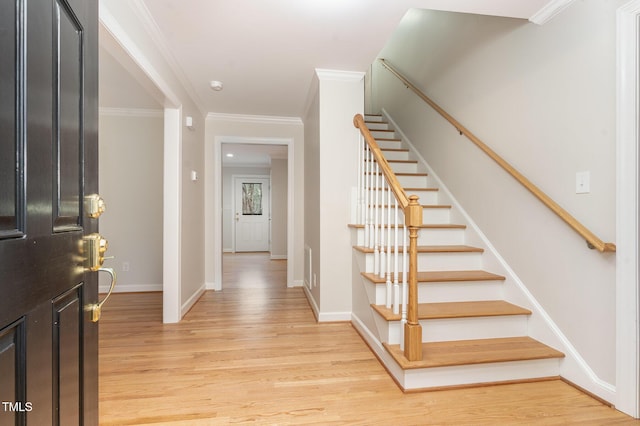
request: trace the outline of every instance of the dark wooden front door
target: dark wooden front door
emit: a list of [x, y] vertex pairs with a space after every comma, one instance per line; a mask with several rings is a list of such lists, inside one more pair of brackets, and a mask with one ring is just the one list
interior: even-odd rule
[[82, 243], [83, 236], [97, 231], [97, 219], [87, 218], [83, 198], [97, 191], [97, 24], [97, 0], [2, 0], [0, 7], [0, 425], [70, 425], [98, 423], [97, 344], [98, 328], [85, 308], [97, 300], [97, 273], [85, 271]]

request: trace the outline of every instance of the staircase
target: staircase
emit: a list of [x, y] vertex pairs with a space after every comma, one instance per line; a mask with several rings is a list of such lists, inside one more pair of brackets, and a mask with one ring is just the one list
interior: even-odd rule
[[[365, 245], [364, 224], [351, 224], [354, 252], [353, 281], [353, 324], [403, 391], [530, 380], [558, 377], [564, 354], [528, 336], [532, 310], [505, 301], [505, 277], [483, 269], [485, 249], [465, 243], [472, 238], [466, 224], [458, 222], [460, 217], [451, 205], [440, 201], [441, 196], [434, 180], [425, 172], [426, 167], [415, 160], [412, 153], [381, 116], [367, 115], [364, 120], [407, 195], [418, 195], [423, 214], [418, 240], [418, 316], [422, 331], [422, 359], [408, 361], [401, 346], [403, 339], [403, 317], [388, 306], [387, 278], [374, 272], [375, 251], [370, 244]], [[391, 206], [379, 201], [378, 206], [383, 216]], [[383, 231], [390, 225], [379, 225]]]

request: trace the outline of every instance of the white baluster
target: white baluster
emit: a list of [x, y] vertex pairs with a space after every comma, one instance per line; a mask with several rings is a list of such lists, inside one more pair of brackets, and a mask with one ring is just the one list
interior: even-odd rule
[[391, 262], [392, 257], [391, 234], [392, 223], [391, 212], [391, 202], [392, 192], [390, 187], [387, 193], [387, 258], [386, 275], [387, 297], [388, 304], [387, 308], [391, 307], [392, 286], [391, 275], [392, 271]]
[[374, 219], [374, 273], [379, 275], [380, 269], [380, 260], [379, 245], [380, 241], [379, 216], [379, 166], [376, 160], [375, 165], [375, 184]]
[[362, 215], [363, 211], [363, 200], [364, 192], [362, 187], [364, 167], [363, 158], [364, 160], [364, 138], [361, 133], [359, 137], [358, 152], [358, 165], [357, 188], [357, 196], [356, 219], [357, 223], [364, 226], [364, 220]]
[[373, 166], [371, 160], [371, 150], [367, 145], [366, 160], [366, 170], [365, 174], [367, 187], [365, 204], [366, 214], [365, 237], [365, 247], [371, 248], [373, 247], [372, 230], [373, 225], [372, 222], [372, 211], [371, 207], [372, 191], [373, 184], [371, 171]]
[[399, 260], [398, 255], [399, 247], [399, 231], [398, 227], [399, 223], [398, 204], [396, 199], [394, 206], [395, 213], [394, 234], [394, 281], [393, 285], [395, 298], [394, 297], [393, 311], [395, 314], [399, 314], [399, 306], [400, 302], [399, 297], [399, 266], [398, 264]]
[[380, 267], [379, 274], [380, 278], [384, 278], [386, 269], [386, 256], [385, 249], [386, 251], [385, 240], [385, 219], [384, 210], [385, 190], [387, 189], [386, 180], [384, 176], [382, 176], [381, 197], [380, 218], [381, 216], [380, 225]]

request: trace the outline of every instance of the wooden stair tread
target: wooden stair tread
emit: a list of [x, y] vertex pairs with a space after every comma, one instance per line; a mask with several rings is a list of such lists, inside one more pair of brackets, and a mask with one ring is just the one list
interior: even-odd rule
[[[417, 172], [413, 173], [407, 172], [399, 172], [397, 173], [393, 173], [397, 176], [428, 176], [428, 173], [424, 172]], [[381, 175], [384, 173], [380, 172], [376, 173], [377, 172], [368, 172], [364, 174], [371, 175]]]
[[[466, 225], [458, 224], [423, 224], [418, 227], [421, 229], [466, 229]], [[353, 228], [360, 229], [358, 228], [363, 228], [366, 226], [363, 224], [349, 224], [348, 227]], [[389, 225], [385, 224], [384, 227], [385, 228], [389, 227]], [[399, 224], [399, 228], [401, 229], [401, 224]]]
[[529, 337], [520, 337], [485, 339], [422, 343], [423, 359], [418, 361], [407, 361], [399, 345], [393, 345], [383, 344], [402, 369], [415, 369], [491, 363], [556, 358], [563, 358], [565, 354]]
[[381, 148], [381, 151], [399, 152], [408, 152], [411, 150], [404, 148]]
[[[439, 191], [439, 188], [431, 187], [404, 187], [405, 193], [409, 194], [412, 191]], [[371, 189], [373, 188], [368, 188]]]
[[[488, 301], [445, 302], [435, 303], [424, 303], [418, 304], [418, 318], [427, 320], [432, 319], [465, 318], [474, 317], [502, 316], [523, 315], [530, 315], [531, 311], [526, 309], [502, 300], [492, 300]], [[386, 321], [397, 321], [401, 320], [401, 314], [394, 314], [392, 308], [388, 308], [383, 305], [371, 305], [373, 309], [383, 317]]]
[[[426, 283], [431, 282], [453, 282], [476, 281], [487, 281], [498, 280], [503, 281], [506, 277], [481, 270], [465, 270], [461, 271], [423, 271], [417, 273], [417, 281]], [[360, 274], [375, 284], [386, 284], [386, 278], [382, 278], [377, 274], [367, 272], [363, 272]], [[402, 272], [399, 276], [399, 280], [402, 280], [403, 276]]]
[[[453, 207], [450, 205], [426, 205], [424, 204], [420, 206], [425, 209], [450, 209]], [[386, 208], [391, 207], [391, 208], [395, 207], [394, 205], [382, 204], [377, 207], [379, 207]], [[370, 205], [369, 207], [375, 207], [374, 205]], [[401, 211], [401, 209], [399, 206], [399, 210]]]
[[[399, 160], [387, 159], [386, 161], [389, 163], [403, 163], [416, 164], [419, 162], [416, 160]], [[375, 160], [368, 160], [366, 161], [372, 162]]]
[[[434, 192], [439, 191], [439, 188], [431, 187], [424, 187], [422, 188], [404, 188], [407, 195], [411, 195], [408, 193], [411, 191], [425, 191]], [[372, 187], [368, 187], [366, 189], [370, 190], [374, 190], [376, 189]]]
[[[482, 253], [484, 250], [481, 248], [471, 246], [463, 245], [419, 245], [417, 247], [418, 253], [468, 253], [477, 252]], [[375, 249], [371, 248], [362, 246], [354, 246], [355, 249], [364, 253], [373, 253]]]

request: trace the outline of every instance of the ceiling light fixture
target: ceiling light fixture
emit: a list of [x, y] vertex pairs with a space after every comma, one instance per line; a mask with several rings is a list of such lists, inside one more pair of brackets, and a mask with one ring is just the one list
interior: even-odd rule
[[226, 157], [230, 158], [234, 157], [234, 154], [232, 153], [228, 153], [227, 152]]
[[220, 81], [214, 80], [210, 82], [210, 88], [215, 91], [221, 91], [223, 88], [223, 83]]

